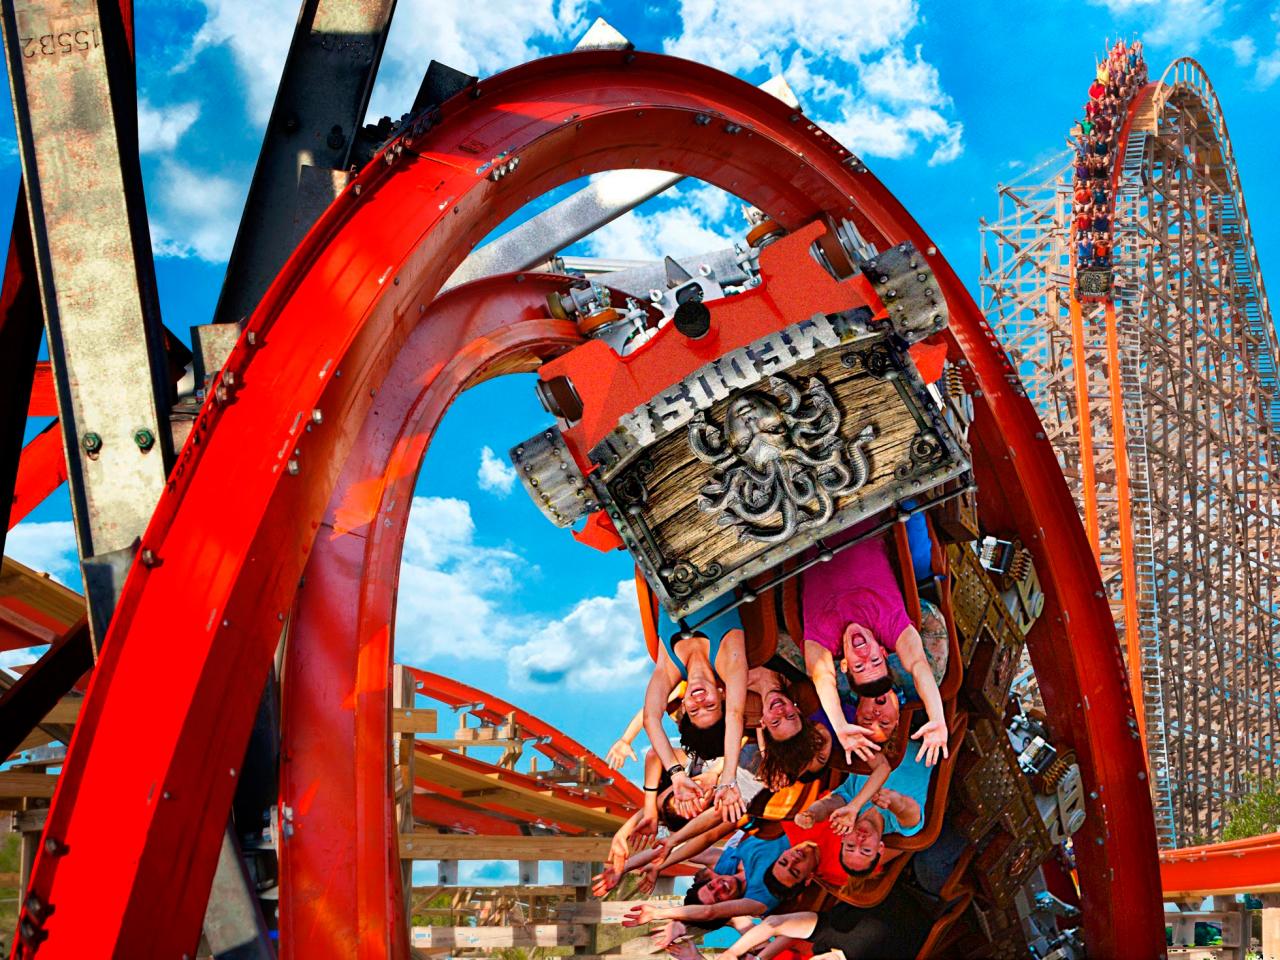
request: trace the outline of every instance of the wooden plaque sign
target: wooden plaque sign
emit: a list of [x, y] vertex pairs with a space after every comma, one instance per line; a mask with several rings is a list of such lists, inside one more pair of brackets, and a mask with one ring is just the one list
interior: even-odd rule
[[660, 602], [674, 618], [687, 617], [712, 600], [829, 536], [896, 502], [923, 494], [969, 469], [968, 459], [906, 353], [885, 330], [867, 328], [865, 310], [810, 318], [717, 359], [631, 413], [589, 454], [598, 467], [588, 479]]

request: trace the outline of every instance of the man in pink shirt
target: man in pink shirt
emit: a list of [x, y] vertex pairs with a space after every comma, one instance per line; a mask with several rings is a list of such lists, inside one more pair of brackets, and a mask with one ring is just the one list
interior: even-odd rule
[[[850, 723], [845, 717], [836, 683], [835, 662], [842, 658], [853, 692], [861, 698], [878, 697], [891, 688], [887, 654], [896, 652], [904, 669], [911, 674], [929, 719], [911, 738], [922, 741], [917, 759], [924, 758], [927, 765], [936, 764], [939, 753], [946, 758], [948, 735], [939, 690], [926, 656], [920, 634], [905, 610], [901, 589], [888, 558], [883, 539], [878, 536], [846, 548], [828, 561], [811, 566], [803, 575], [802, 599], [805, 665], [841, 746], [867, 761], [878, 748], [866, 728]], [[846, 539], [856, 537], [859, 531], [855, 527]]]

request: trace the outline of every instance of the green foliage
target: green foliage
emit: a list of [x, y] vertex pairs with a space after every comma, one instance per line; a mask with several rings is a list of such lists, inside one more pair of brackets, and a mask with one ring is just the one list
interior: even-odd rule
[[[0, 954], [8, 955], [9, 938], [17, 925], [19, 891], [15, 888], [0, 887]], [[20, 855], [20, 835], [16, 833], [0, 833], [0, 873], [19, 873]]]
[[1226, 824], [1223, 834], [1224, 840], [1237, 840], [1265, 834], [1280, 832], [1280, 780], [1273, 778], [1263, 780], [1249, 775], [1250, 792], [1237, 801], [1228, 804], [1224, 814]]

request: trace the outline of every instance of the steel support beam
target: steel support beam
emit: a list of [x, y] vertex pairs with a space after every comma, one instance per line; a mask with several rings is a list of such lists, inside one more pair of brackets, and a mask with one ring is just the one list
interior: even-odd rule
[[[121, 9], [84, 0], [6, 0], [3, 27], [46, 328], [69, 467], [76, 531], [86, 571], [92, 636], [101, 639], [132, 549], [162, 491], [171, 450], [167, 419], [170, 394], [138, 158], [133, 63]], [[94, 560], [104, 555], [114, 560], [100, 568], [105, 576], [95, 576]]]
[[[304, 0], [236, 237], [214, 318], [215, 322], [237, 322], [250, 315], [298, 241], [342, 187], [330, 176], [333, 170], [345, 173], [357, 130], [363, 120], [395, 6], [395, 0]], [[299, 198], [299, 187], [308, 166], [306, 198]], [[317, 175], [329, 185], [317, 190]]]
[[459, 267], [444, 286], [445, 290], [490, 274], [523, 270], [548, 260], [557, 253], [649, 199], [676, 185], [684, 177], [659, 170], [617, 170], [605, 174], [560, 203], [528, 220], [472, 253]]
[[220, 960], [274, 960], [274, 953], [266, 936], [266, 926], [254, 888], [248, 876], [234, 828], [228, 823], [219, 852], [218, 864], [203, 925], [204, 937], [214, 957]]

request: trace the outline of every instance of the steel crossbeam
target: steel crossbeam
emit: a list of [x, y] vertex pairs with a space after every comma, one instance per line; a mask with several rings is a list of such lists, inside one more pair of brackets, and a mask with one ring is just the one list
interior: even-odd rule
[[215, 322], [232, 323], [247, 318], [297, 243], [345, 183], [353, 146], [357, 141], [395, 6], [395, 0], [304, 0], [239, 226], [215, 314]]

